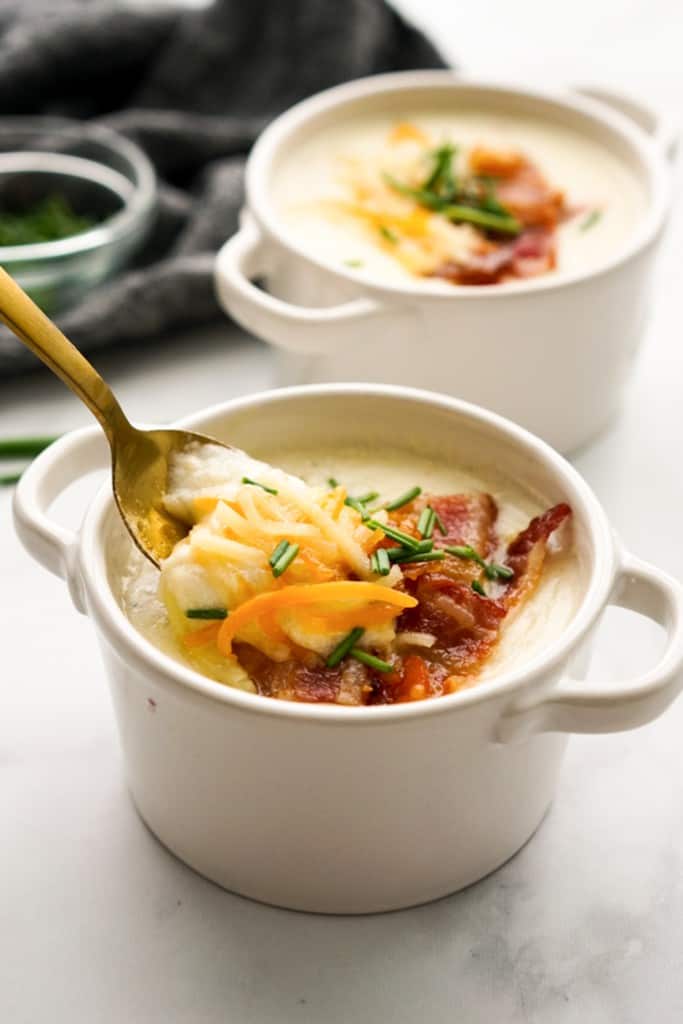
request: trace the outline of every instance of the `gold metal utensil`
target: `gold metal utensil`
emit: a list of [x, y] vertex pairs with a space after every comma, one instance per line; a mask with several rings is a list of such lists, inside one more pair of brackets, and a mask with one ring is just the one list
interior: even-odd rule
[[176, 429], [141, 430], [130, 424], [110, 388], [79, 351], [36, 305], [6, 272], [0, 267], [0, 318], [19, 339], [54, 372], [86, 405], [98, 420], [106, 435], [111, 449], [113, 489], [115, 499], [124, 523], [138, 547], [157, 566], [170, 554], [175, 544], [187, 534], [189, 526], [166, 512], [163, 504], [171, 456], [199, 443], [229, 447], [204, 435]]

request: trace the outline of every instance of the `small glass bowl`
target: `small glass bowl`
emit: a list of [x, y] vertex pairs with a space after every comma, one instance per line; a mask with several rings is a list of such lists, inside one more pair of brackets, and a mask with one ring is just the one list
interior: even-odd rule
[[112, 130], [90, 125], [59, 125], [52, 119], [2, 118], [0, 122], [0, 204], [12, 209], [25, 209], [49, 196], [59, 195], [65, 198], [75, 213], [97, 218], [97, 223], [91, 229], [59, 240], [22, 245], [0, 246], [0, 263], [50, 316], [78, 303], [91, 288], [110, 278], [127, 263], [146, 238], [154, 218], [157, 191], [154, 168], [139, 147]]

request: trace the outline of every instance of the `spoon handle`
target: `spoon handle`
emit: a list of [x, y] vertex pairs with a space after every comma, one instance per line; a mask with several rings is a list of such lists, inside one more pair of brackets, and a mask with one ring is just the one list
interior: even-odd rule
[[115, 436], [130, 432], [132, 428], [109, 387], [89, 362], [80, 352], [38, 307], [4, 269], [0, 268], [0, 320], [82, 400], [99, 421], [112, 445]]

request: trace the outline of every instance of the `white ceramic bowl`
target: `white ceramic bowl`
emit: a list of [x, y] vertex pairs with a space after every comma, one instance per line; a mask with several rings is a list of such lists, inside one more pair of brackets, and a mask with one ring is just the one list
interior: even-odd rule
[[[281, 381], [287, 383], [360, 380], [411, 385], [449, 393], [492, 409], [524, 425], [564, 452], [575, 449], [601, 429], [619, 406], [649, 310], [653, 262], [668, 207], [670, 175], [665, 154], [672, 144], [651, 111], [604, 91], [551, 92], [467, 81], [446, 70], [392, 74], [360, 80], [328, 90], [291, 108], [268, 127], [253, 149], [246, 168], [246, 212], [241, 230], [219, 251], [214, 275], [221, 305], [240, 323], [283, 350]], [[279, 224], [272, 188], [281, 158], [334, 120], [367, 111], [400, 112], [417, 100], [422, 109], [433, 104], [476, 104], [479, 108], [519, 114], [536, 114], [595, 138], [633, 169], [645, 186], [648, 207], [635, 233], [605, 264], [586, 272], [560, 274], [486, 287], [460, 286], [446, 288], [442, 282], [397, 285], [372, 282], [360, 271], [318, 258], [302, 246], [293, 231]], [[251, 284], [253, 278], [265, 279], [268, 292]]]
[[[181, 421], [255, 452], [286, 437], [289, 443], [305, 443], [314, 434], [333, 453], [336, 444], [397, 445], [454, 460], [475, 458], [483, 469], [493, 463], [543, 493], [550, 502], [565, 500], [573, 506], [577, 550], [584, 568], [585, 589], [577, 613], [562, 636], [525, 664], [471, 689], [429, 701], [369, 708], [297, 704], [241, 692], [215, 683], [157, 650], [132, 627], [117, 602], [116, 589], [127, 539], [107, 485], [97, 494], [77, 534], [57, 525], [46, 512], [50, 503], [74, 478], [108, 461], [105, 443], [97, 427], [70, 434], [43, 453], [27, 470], [16, 491], [15, 522], [22, 541], [38, 562], [67, 580], [76, 608], [90, 615], [97, 630], [116, 711], [130, 789], [141, 816], [167, 847], [199, 872], [231, 890], [268, 903], [309, 911], [355, 913], [396, 909], [440, 897], [479, 879], [510, 857], [535, 831], [552, 800], [568, 732], [604, 732], [635, 727], [660, 714], [681, 689], [683, 656], [683, 590], [673, 579], [622, 551], [595, 496], [574, 469], [543, 442], [495, 415], [441, 395], [384, 386], [339, 385], [279, 390], [228, 402]], [[656, 667], [637, 680], [601, 687], [569, 681], [568, 673], [585, 674], [589, 637], [608, 602], [630, 607], [662, 623], [668, 632], [665, 651]]]

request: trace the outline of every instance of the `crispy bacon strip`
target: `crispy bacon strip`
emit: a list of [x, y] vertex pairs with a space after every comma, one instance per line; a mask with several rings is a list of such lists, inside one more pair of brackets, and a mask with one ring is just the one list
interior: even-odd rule
[[511, 608], [529, 597], [538, 583], [545, 559], [549, 538], [571, 517], [571, 507], [565, 503], [560, 503], [531, 520], [528, 527], [511, 542], [507, 549], [505, 564], [514, 570], [515, 575], [508, 585], [504, 600], [507, 609]]
[[309, 652], [301, 652], [301, 660], [293, 658], [283, 662], [275, 662], [260, 651], [247, 644], [240, 644], [235, 648], [239, 661], [257, 687], [260, 694], [276, 698], [312, 703], [336, 703], [350, 705], [358, 705], [366, 703], [372, 689], [368, 668], [349, 658], [335, 669], [327, 668], [323, 660]]

